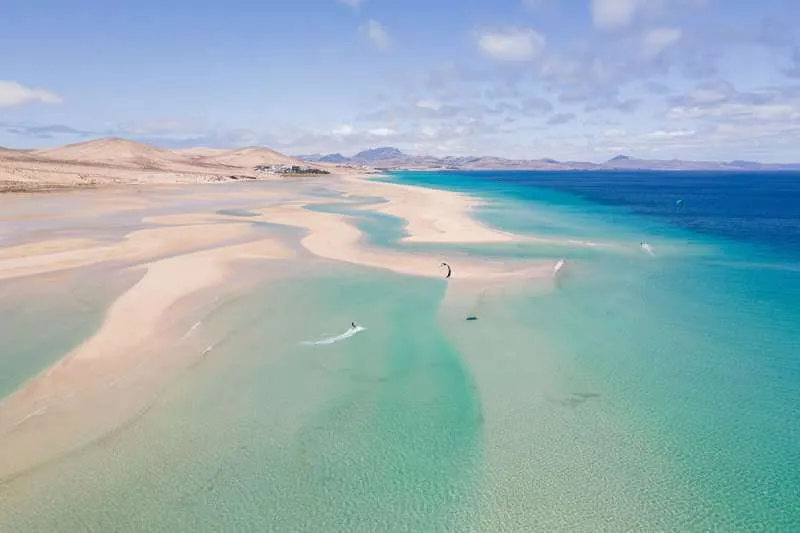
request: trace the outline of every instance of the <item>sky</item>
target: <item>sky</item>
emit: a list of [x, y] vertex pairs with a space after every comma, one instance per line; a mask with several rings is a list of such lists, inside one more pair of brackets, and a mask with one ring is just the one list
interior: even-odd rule
[[15, 148], [45, 147], [109, 136], [129, 138], [168, 147], [265, 145], [289, 154], [342, 153], [346, 155], [377, 146], [395, 146], [409, 153], [437, 155], [490, 155], [514, 158], [601, 161], [620, 154], [653, 159], [800, 161], [800, 32], [792, 26], [800, 17], [800, 0], [230, 0], [223, 2], [143, 0], [122, 3], [93, 0], [3, 0], [0, 9], [0, 146]]

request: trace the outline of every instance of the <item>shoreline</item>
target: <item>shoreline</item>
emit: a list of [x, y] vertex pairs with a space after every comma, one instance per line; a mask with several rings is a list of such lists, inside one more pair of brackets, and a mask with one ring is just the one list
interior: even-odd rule
[[491, 243], [519, 241], [525, 238], [489, 226], [475, 219], [470, 213], [474, 207], [485, 205], [485, 201], [463, 193], [428, 187], [395, 183], [388, 181], [378, 181], [362, 176], [350, 176], [343, 180], [354, 185], [354, 192], [358, 194], [383, 196], [388, 202], [374, 207], [361, 207], [362, 210], [371, 210], [406, 220], [406, 231], [410, 234], [401, 240], [405, 242], [450, 244], [465, 243]]
[[[156, 381], [165, 387], [170, 373], [156, 378], [138, 375], [143, 365], [154, 365], [160, 352], [177, 342], [168, 334], [169, 324], [181, 319], [178, 303], [204, 290], [223, 290], [232, 265], [244, 261], [266, 261], [278, 265], [297, 254], [283, 243], [279, 230], [258, 225], [266, 223], [304, 231], [297, 243], [315, 258], [386, 270], [402, 275], [443, 278], [441, 254], [381, 249], [363, 243], [364, 234], [349, 216], [305, 209], [328, 200], [304, 194], [303, 181], [286, 182], [287, 191], [296, 195], [292, 202], [275, 204], [274, 190], [238, 189], [232, 197], [244, 196], [254, 204], [264, 200], [266, 207], [250, 209], [255, 215], [246, 217], [207, 212], [181, 212], [142, 215], [139, 226], [115, 242], [73, 236], [20, 243], [0, 251], [0, 286], [17, 280], [100, 265], [114, 265], [126, 271], [143, 269], [143, 277], [111, 304], [98, 331], [35, 378], [0, 401], [0, 458], [0, 481], [69, 452], [93, 434], [96, 438], [127, 420], [144, 399], [137, 397], [137, 390], [146, 397]], [[509, 242], [521, 237], [496, 230], [473, 219], [469, 210], [481, 200], [466, 195], [442, 190], [371, 181], [368, 174], [358, 175], [331, 175], [329, 186], [342, 188], [350, 195], [380, 195], [387, 203], [358, 208], [390, 214], [406, 219], [408, 236], [401, 242], [456, 243]], [[482, 261], [465, 257], [453, 264], [455, 288], [463, 282], [501, 283], [519, 280], [541, 281], [551, 278], [552, 261]], [[99, 214], [112, 217], [116, 211], [99, 201], [93, 208]], [[93, 422], [91, 413], [98, 409], [104, 422]], [[182, 194], [169, 199], [179, 204], [187, 196]], [[57, 193], [46, 197], [48, 201], [57, 201]], [[19, 196], [17, 202], [37, 201]], [[138, 377], [125, 376], [135, 368]], [[204, 357], [208, 349], [192, 357]], [[207, 189], [197, 191], [202, 196], [208, 194]], [[111, 193], [119, 198], [118, 187]]]

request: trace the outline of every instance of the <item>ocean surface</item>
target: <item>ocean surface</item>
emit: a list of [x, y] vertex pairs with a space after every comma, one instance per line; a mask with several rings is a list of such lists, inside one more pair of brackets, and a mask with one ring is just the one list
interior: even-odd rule
[[[800, 209], [800, 175], [688, 173], [407, 172], [389, 175], [388, 180], [465, 192], [486, 200], [474, 213], [483, 222], [540, 240], [526, 243], [482, 245], [400, 245], [404, 225], [396, 218], [359, 212], [356, 203], [321, 184], [312, 193], [331, 201], [314, 209], [344, 213], [362, 229], [370, 246], [437, 252], [450, 261], [458, 278], [458, 257], [567, 259], [561, 279], [450, 291], [445, 280], [416, 278], [303, 256], [269, 282], [230, 294], [208, 313], [184, 350], [214, 345], [216, 350], [173, 380], [145, 412], [99, 442], [0, 484], [0, 531], [28, 532], [117, 531], [190, 532], [219, 531], [424, 532], [613, 531], [800, 531]], [[24, 303], [19, 293], [0, 309], [0, 317], [15, 316], [13, 327], [3, 324], [4, 346], [14, 348], [0, 363], [16, 375], [0, 382], [4, 394], [54, 360], [59, 341], [65, 353], [96, 325], [112, 291], [123, 290], [131, 280], [99, 282], [91, 291], [81, 278], [70, 281], [71, 293], [86, 293], [81, 314], [74, 303], [42, 308], [46, 290]], [[43, 338], [32, 335], [38, 313], [75, 315]], [[236, 210], [243, 217], [258, 206], [221, 200], [208, 211]], [[365, 329], [348, 334], [352, 320]], [[307, 343], [338, 337], [330, 344]]]

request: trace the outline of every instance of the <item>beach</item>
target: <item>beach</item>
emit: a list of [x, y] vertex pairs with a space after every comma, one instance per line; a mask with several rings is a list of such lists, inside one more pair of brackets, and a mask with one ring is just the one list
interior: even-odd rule
[[[724, 474], [699, 474], [728, 464], [750, 447], [724, 447], [710, 433], [702, 445], [672, 430], [690, 426], [699, 436], [704, 412], [720, 421], [720, 397], [681, 386], [700, 378], [712, 383], [726, 353], [746, 354], [749, 345], [721, 336], [710, 309], [729, 288], [727, 278], [703, 275], [705, 266], [686, 267], [685, 261], [735, 260], [717, 241], [670, 234], [659, 226], [646, 227], [653, 254], [642, 253], [636, 231], [590, 206], [547, 197], [525, 202], [483, 190], [477, 180], [433, 188], [425, 185], [448, 176], [377, 176], [354, 173], [199, 185], [171, 184], [0, 196], [5, 227], [0, 255], [0, 291], [4, 302], [2, 399], [0, 403], [0, 529], [18, 531], [236, 531], [267, 530], [342, 531], [445, 531], [750, 530], [791, 499], [792, 483], [774, 477], [768, 462], [760, 467], [772, 496], [734, 486]], [[678, 296], [696, 281], [718, 291], [683, 302]], [[716, 450], [717, 463], [698, 462], [697, 450]], [[771, 410], [759, 419], [771, 427], [781, 416]], [[792, 435], [771, 429], [775, 443], [788, 443]], [[775, 523], [786, 527], [798, 518], [791, 511]], [[760, 312], [750, 306], [749, 322], [755, 323]], [[688, 358], [701, 350], [709, 359]], [[776, 344], [785, 332], [772, 331]]]
[[[224, 292], [235, 263], [264, 261], [277, 270], [290, 269], [299, 248], [318, 258], [409, 275], [439, 279], [444, 276], [439, 256], [387, 251], [361, 245], [361, 231], [346, 216], [309, 211], [305, 208], [321, 200], [303, 194], [302, 186], [280, 186], [266, 190], [228, 189], [223, 194], [228, 202], [247, 202], [249, 217], [204, 212], [139, 216], [155, 209], [167, 210], [195, 195], [200, 199], [216, 196], [216, 190], [180, 190], [175, 197], [154, 195], [152, 201], [140, 198], [136, 205], [114, 201], [121, 196], [119, 192], [90, 191], [84, 193], [100, 209], [81, 213], [80, 217], [115, 216], [123, 212], [138, 221], [139, 229], [121, 231], [109, 241], [98, 222], [92, 237], [40, 238], [19, 234], [0, 253], [0, 279], [7, 283], [22, 279], [36, 280], [78, 269], [100, 269], [107, 275], [115, 270], [135, 272], [139, 280], [111, 304], [97, 332], [49, 368], [45, 368], [0, 404], [0, 448], [4, 449], [0, 478], [8, 479], [102, 437], [109, 428], [123, 423], [151, 399], [146, 397], [129, 398], [132, 405], [117, 407], [125, 412], [101, 416], [91, 413], [93, 404], [107, 404], [106, 399], [129, 394], [114, 387], [117, 378], [148, 364], [148, 354], [170, 349], [175, 340], [166, 324], [181, 320], [181, 302], [203, 292]], [[408, 222], [408, 239], [425, 242], [478, 242], [512, 239], [469, 218], [470, 199], [463, 195], [422, 188], [369, 183], [366, 178], [332, 176], [326, 184], [355, 195], [380, 192]], [[550, 266], [541, 262], [513, 265], [464, 260], [458, 269], [460, 279], [533, 279], [547, 277]], [[284, 234], [256, 227], [264, 223], [300, 229], [302, 236], [297, 242], [288, 242]], [[55, 197], [17, 198], [6, 196], [3, 202], [54, 202]], [[259, 207], [286, 193], [294, 198], [291, 202]], [[73, 212], [66, 210], [62, 223], [68, 227]]]

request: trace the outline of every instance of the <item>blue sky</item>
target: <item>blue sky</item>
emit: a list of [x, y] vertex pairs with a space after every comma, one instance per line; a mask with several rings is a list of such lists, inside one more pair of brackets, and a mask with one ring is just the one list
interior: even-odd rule
[[647, 158], [800, 160], [800, 33], [791, 25], [800, 18], [800, 2], [789, 0], [529, 0], [238, 0], [207, 2], [141, 0], [117, 7], [98, 0], [7, 0], [0, 8], [0, 48], [6, 52], [0, 66], [0, 145], [11, 147], [49, 146], [113, 135], [169, 146], [237, 146], [264, 144], [288, 153], [351, 152], [389, 144], [413, 153], [600, 160], [622, 153]]

